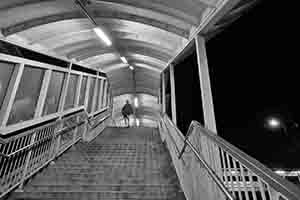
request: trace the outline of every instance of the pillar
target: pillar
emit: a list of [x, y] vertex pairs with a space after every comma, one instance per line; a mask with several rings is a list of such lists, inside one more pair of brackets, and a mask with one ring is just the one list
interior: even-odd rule
[[162, 72], [161, 79], [162, 95], [161, 93], [162, 103], [162, 109], [161, 107], [162, 113], [164, 113], [166, 112], [166, 101], [165, 86], [165, 77], [164, 72]]
[[208, 65], [207, 58], [205, 43], [205, 39], [201, 36], [198, 36], [194, 39], [196, 39], [196, 46], [197, 56], [199, 75], [201, 91], [204, 116], [204, 120], [206, 128], [207, 128], [215, 133], [217, 133], [215, 117], [214, 111], [213, 100], [210, 81]]
[[170, 68], [170, 76], [171, 92], [171, 106], [172, 120], [175, 125], [177, 125], [176, 112], [176, 102], [175, 85], [174, 68], [174, 67], [171, 63]]
[[[197, 57], [199, 76], [201, 90], [202, 100], [203, 111], [204, 121], [205, 127], [214, 133], [217, 134], [216, 124], [214, 111], [213, 100], [210, 81], [209, 71], [206, 50], [205, 43], [205, 39], [201, 36], [197, 35], [195, 38]], [[218, 147], [213, 143], [206, 138], [207, 157], [211, 167], [221, 179], [222, 176], [222, 172], [220, 159]], [[217, 186], [213, 184], [211, 186], [214, 199], [222, 199], [223, 194], [221, 192], [217, 187]]]

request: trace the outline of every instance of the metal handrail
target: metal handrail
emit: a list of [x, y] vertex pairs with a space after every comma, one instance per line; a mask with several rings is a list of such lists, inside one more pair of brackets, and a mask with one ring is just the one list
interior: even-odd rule
[[189, 128], [185, 137], [184, 144], [184, 145], [180, 153], [179, 154], [178, 159], [181, 159], [182, 156], [185, 151], [187, 144], [187, 140], [188, 142], [189, 137], [191, 134], [195, 126], [195, 122], [194, 124], [193, 121], [192, 122], [189, 127]]
[[[211, 131], [203, 127], [200, 123], [196, 121], [192, 121], [190, 125], [190, 129], [191, 127], [195, 128], [195, 127], [199, 128], [202, 133], [215, 143], [221, 148], [234, 157], [241, 163], [252, 171], [259, 177], [267, 183], [273, 188], [274, 188], [283, 195], [289, 199], [294, 199], [296, 200], [300, 198], [300, 190], [294, 185], [288, 181], [278, 175], [271, 170], [255, 159], [251, 157], [239, 149], [217, 135]], [[169, 116], [165, 115], [168, 120], [174, 127], [179, 134], [180, 131], [173, 123], [168, 117]], [[187, 139], [186, 141], [187, 144], [191, 144]], [[179, 135], [182, 139], [182, 135], [178, 134]]]
[[[200, 161], [207, 171], [208, 173], [219, 188], [229, 200], [235, 200], [235, 199], [226, 187], [223, 182], [217, 175], [214, 171], [202, 157], [198, 151], [191, 142], [187, 139], [191, 132], [195, 126], [194, 123], [192, 123], [189, 128], [188, 132], [187, 133], [187, 137], [183, 140], [185, 144], [187, 144], [191, 149], [195, 155], [198, 160]], [[170, 124], [175, 128], [176, 132], [180, 137], [182, 139], [183, 139], [181, 134], [180, 133], [179, 135], [180, 131], [173, 123], [168, 117], [169, 116], [165, 115]], [[182, 150], [179, 155], [180, 155], [184, 154], [182, 153], [186, 147], [186, 145], [183, 146]]]
[[[12, 157], [18, 153], [28, 149], [30, 149], [37, 145], [37, 143], [43, 142], [44, 141], [51, 138], [56, 137], [56, 136], [61, 134], [67, 131], [72, 130], [81, 125], [84, 124], [84, 121], [82, 121], [78, 123], [74, 123], [73, 126], [66, 127], [61, 129], [57, 131], [55, 135], [51, 135], [44, 138], [36, 142], [36, 143], [30, 144], [19, 149], [9, 154], [5, 154], [0, 152], [0, 156], [7, 158], [8, 158]], [[29, 134], [39, 130], [47, 126], [53, 125], [58, 123], [61, 121], [55, 121], [48, 124], [46, 124], [40, 127], [35, 128], [34, 131], [31, 130], [26, 133], [30, 132]]]

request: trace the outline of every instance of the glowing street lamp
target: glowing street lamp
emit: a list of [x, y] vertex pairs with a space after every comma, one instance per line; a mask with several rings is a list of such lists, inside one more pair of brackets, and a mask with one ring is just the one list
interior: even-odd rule
[[269, 127], [273, 129], [275, 129], [280, 128], [281, 124], [280, 120], [276, 118], [269, 118], [267, 122]]
[[269, 117], [266, 121], [266, 128], [273, 130], [273, 131], [278, 130], [283, 130], [284, 134], [288, 135], [287, 134], [287, 128], [285, 124], [282, 120], [282, 119], [275, 117]]

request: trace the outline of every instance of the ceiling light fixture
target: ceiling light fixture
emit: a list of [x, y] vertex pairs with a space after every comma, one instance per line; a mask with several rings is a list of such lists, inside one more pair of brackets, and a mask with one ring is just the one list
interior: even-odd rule
[[128, 62], [125, 57], [121, 56], [123, 57], [120, 57], [123, 63], [127, 64]]
[[134, 70], [134, 67], [130, 65], [129, 64], [129, 68], [130, 70]]
[[137, 108], [139, 105], [138, 98], [136, 96], [134, 99], [134, 106]]
[[93, 29], [96, 34], [100, 37], [100, 39], [104, 41], [104, 42], [107, 46], [111, 46], [112, 44], [112, 43], [109, 38], [99, 27], [96, 27]]

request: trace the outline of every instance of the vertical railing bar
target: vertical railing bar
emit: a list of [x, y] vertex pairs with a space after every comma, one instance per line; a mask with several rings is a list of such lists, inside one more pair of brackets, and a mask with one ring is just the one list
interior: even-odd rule
[[47, 153], [46, 158], [47, 161], [51, 159], [51, 149], [52, 143], [52, 139], [51, 137], [48, 141]]
[[4, 144], [4, 146], [2, 150], [3, 154], [7, 154], [6, 153], [9, 143], [5, 143], [7, 144]]
[[12, 180], [15, 172], [16, 160], [16, 159], [13, 158], [16, 156], [12, 156], [14, 157], [11, 157], [12, 161], [12, 164], [10, 172], [11, 176], [10, 177]]
[[14, 170], [17, 170], [15, 178], [14, 183], [19, 181], [20, 168], [21, 158], [22, 152], [19, 152], [19, 153], [15, 155], [15, 156], [17, 160], [16, 169]]
[[16, 145], [16, 141], [14, 140], [10, 142], [12, 143], [10, 144], [12, 144], [10, 149], [9, 150], [8, 154], [13, 153], [15, 149]]
[[225, 159], [224, 152], [220, 147], [221, 156], [223, 167], [223, 176], [224, 174], [225, 183], [227, 187], [228, 188], [229, 188], [227, 176], [227, 168], [225, 163]]
[[[6, 165], [7, 159], [7, 158], [0, 156], [0, 160], [2, 164], [0, 166], [0, 178], [3, 176], [4, 178], [4, 169]], [[0, 180], [0, 186], [1, 184], [1, 178]], [[2, 173], [3, 171], [3, 174]]]
[[49, 150], [48, 147], [49, 141], [48, 140], [44, 140], [44, 146], [45, 146], [43, 151], [42, 154], [42, 162], [45, 162], [47, 160], [48, 150]]
[[11, 163], [11, 161], [9, 157], [7, 160], [7, 164], [6, 164], [3, 178], [3, 182], [6, 183], [5, 181], [7, 180], [7, 175], [9, 174], [9, 170]]
[[273, 199], [272, 196], [270, 189], [271, 188], [269, 184], [267, 182], [266, 185], [267, 191], [269, 198], [269, 200], [272, 200]]
[[228, 172], [229, 176], [230, 182], [232, 193], [232, 195], [233, 193], [235, 197], [235, 191], [233, 183], [233, 179], [231, 171], [231, 166], [229, 158], [230, 160], [229, 155], [226, 151], [226, 159], [228, 167], [228, 170], [229, 174]]
[[7, 148], [6, 148], [4, 153], [7, 154], [9, 154], [10, 148], [11, 150], [12, 142], [10, 142], [7, 144]]
[[261, 194], [263, 200], [266, 200], [265, 190], [264, 189], [264, 185], [262, 184], [264, 184], [261, 179], [260, 177], [256, 177], [258, 178], [258, 182]]
[[14, 170], [10, 173], [13, 174], [11, 176], [10, 183], [12, 183], [12, 185], [15, 181], [16, 175], [17, 177], [17, 161], [18, 161], [17, 157], [18, 155], [17, 154], [13, 156], [14, 163], [13, 164], [12, 170]]
[[43, 147], [43, 141], [42, 143], [41, 141], [37, 143], [36, 148], [37, 149], [36, 152], [36, 156], [33, 168], [33, 170], [38, 166], [41, 160], [41, 155]]
[[22, 146], [22, 141], [23, 137], [21, 137], [17, 139], [18, 143], [16, 149], [16, 151], [20, 149]]
[[37, 164], [35, 165], [39, 166], [42, 160], [42, 157], [44, 149], [44, 142], [46, 141], [41, 142], [39, 143], [39, 147], [37, 159]]
[[239, 164], [240, 172], [242, 179], [244, 187], [245, 197], [246, 195], [246, 200], [249, 200], [250, 199], [248, 191], [248, 185], [246, 181], [244, 170], [244, 168], [242, 164], [240, 162]]
[[[10, 158], [5, 159], [7, 160], [3, 175], [3, 182], [4, 184], [7, 176], [7, 173], [9, 169], [10, 165]], [[12, 142], [9, 142], [6, 149], [5, 154], [8, 154], [9, 152], [9, 150], [12, 144]]]
[[234, 174], [236, 179], [236, 184], [237, 186], [239, 199], [242, 199], [241, 189], [240, 184], [238, 172], [236, 162], [236, 160], [233, 156], [232, 158], [234, 170]]

